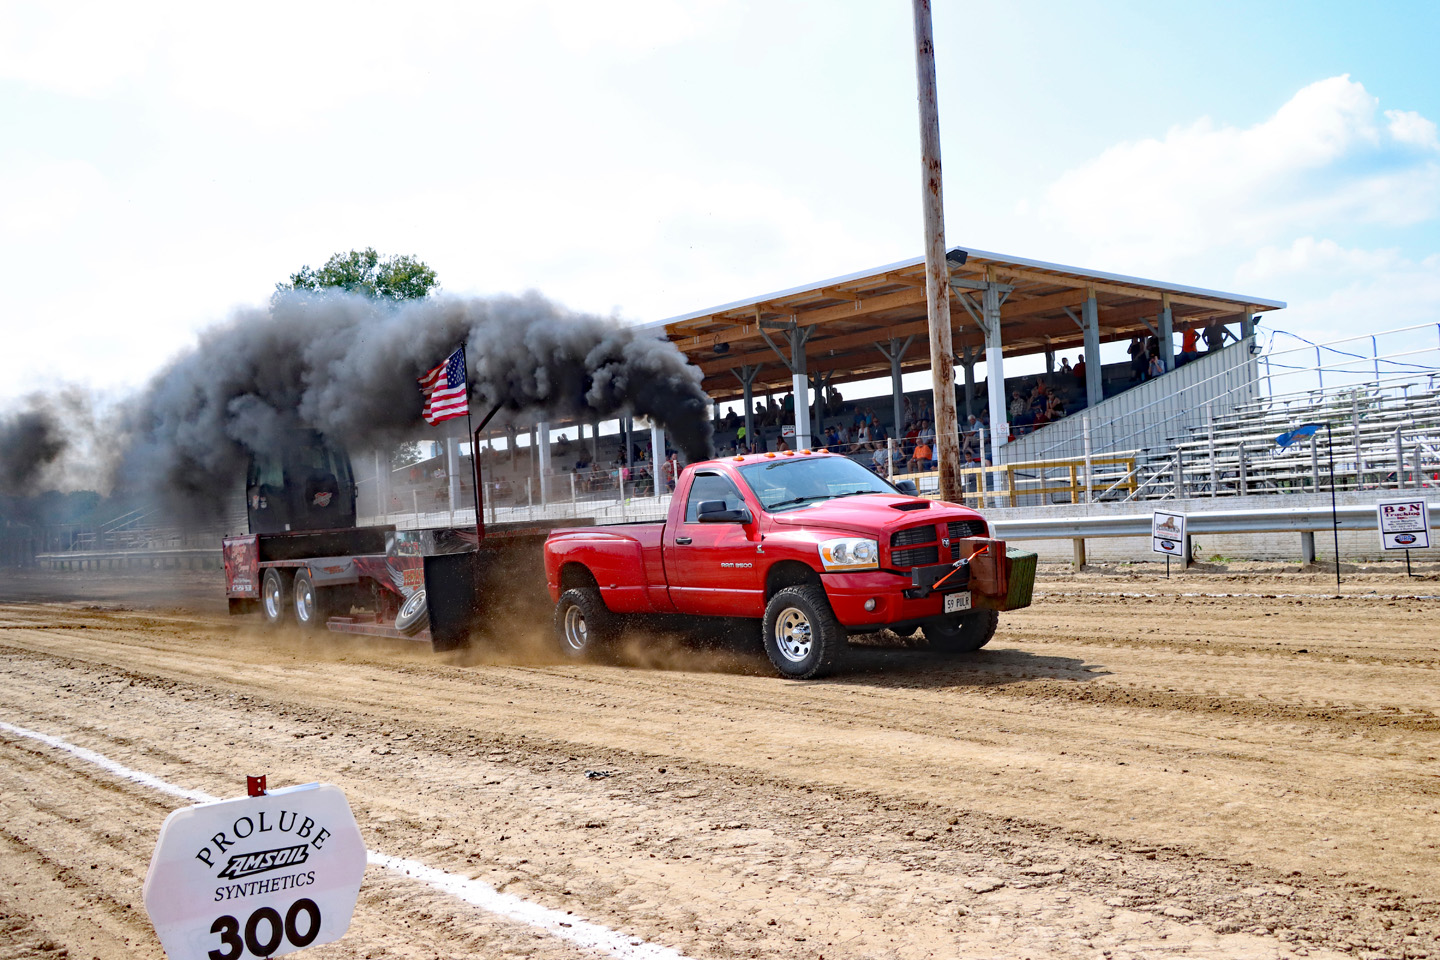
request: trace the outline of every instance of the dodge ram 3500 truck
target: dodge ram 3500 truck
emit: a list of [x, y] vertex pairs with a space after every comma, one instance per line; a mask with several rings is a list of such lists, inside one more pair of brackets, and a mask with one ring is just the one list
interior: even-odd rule
[[1028, 606], [1035, 573], [1035, 554], [1008, 551], [1003, 541], [990, 539], [984, 518], [965, 506], [917, 497], [911, 485], [906, 493], [850, 459], [821, 450], [747, 455], [699, 462], [683, 469], [665, 521], [553, 530], [545, 542], [544, 559], [557, 639], [563, 651], [578, 657], [615, 638], [626, 615], [672, 615], [760, 620], [764, 651], [782, 676], [807, 680], [835, 669], [851, 635], [890, 629], [904, 635], [921, 631], [931, 647], [956, 652], [978, 651], [994, 636], [999, 611]]

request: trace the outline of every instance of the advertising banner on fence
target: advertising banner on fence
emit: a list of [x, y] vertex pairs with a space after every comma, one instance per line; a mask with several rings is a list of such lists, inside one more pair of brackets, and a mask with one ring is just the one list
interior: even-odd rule
[[1377, 502], [1378, 524], [1383, 549], [1394, 550], [1427, 549], [1430, 545], [1428, 518], [1428, 506], [1426, 500], [1394, 500]]
[[1153, 515], [1152, 524], [1152, 552], [1175, 556], [1183, 556], [1186, 518], [1182, 515], [1156, 511]]

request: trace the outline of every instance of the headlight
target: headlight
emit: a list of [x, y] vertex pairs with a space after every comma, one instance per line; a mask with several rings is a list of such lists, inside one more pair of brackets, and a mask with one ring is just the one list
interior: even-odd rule
[[837, 538], [821, 542], [818, 547], [823, 567], [827, 571], [877, 569], [879, 556], [878, 547], [876, 540], [860, 538]]

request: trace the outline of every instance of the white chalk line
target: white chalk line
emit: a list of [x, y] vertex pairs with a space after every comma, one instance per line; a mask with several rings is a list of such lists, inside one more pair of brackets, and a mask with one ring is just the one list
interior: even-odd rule
[[[1131, 598], [1162, 598], [1169, 597], [1186, 598], [1291, 599], [1314, 599], [1319, 600], [1336, 599], [1335, 595], [1320, 593], [1283, 593], [1273, 594], [1206, 592], [1136, 592], [1114, 591], [1037, 591], [1033, 592], [1035, 597], [1090, 597], [1097, 596]], [[1340, 599], [1409, 600], [1433, 600], [1440, 599], [1439, 595], [1357, 593], [1343, 593]]]
[[[425, 865], [420, 862], [367, 849], [367, 863], [400, 873], [488, 912], [537, 928], [589, 951], [600, 952], [625, 960], [688, 960], [685, 956], [670, 948], [650, 943], [498, 890], [486, 883]], [[0, 730], [39, 742], [72, 755], [121, 778], [178, 798], [200, 803], [217, 801], [223, 798], [175, 785], [57, 737], [0, 721]]]

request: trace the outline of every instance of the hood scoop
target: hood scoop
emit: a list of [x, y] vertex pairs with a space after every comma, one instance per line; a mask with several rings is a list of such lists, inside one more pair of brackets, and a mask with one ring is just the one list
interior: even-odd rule
[[890, 504], [891, 508], [901, 511], [910, 511], [928, 509], [930, 505], [930, 501], [926, 500], [914, 500]]

